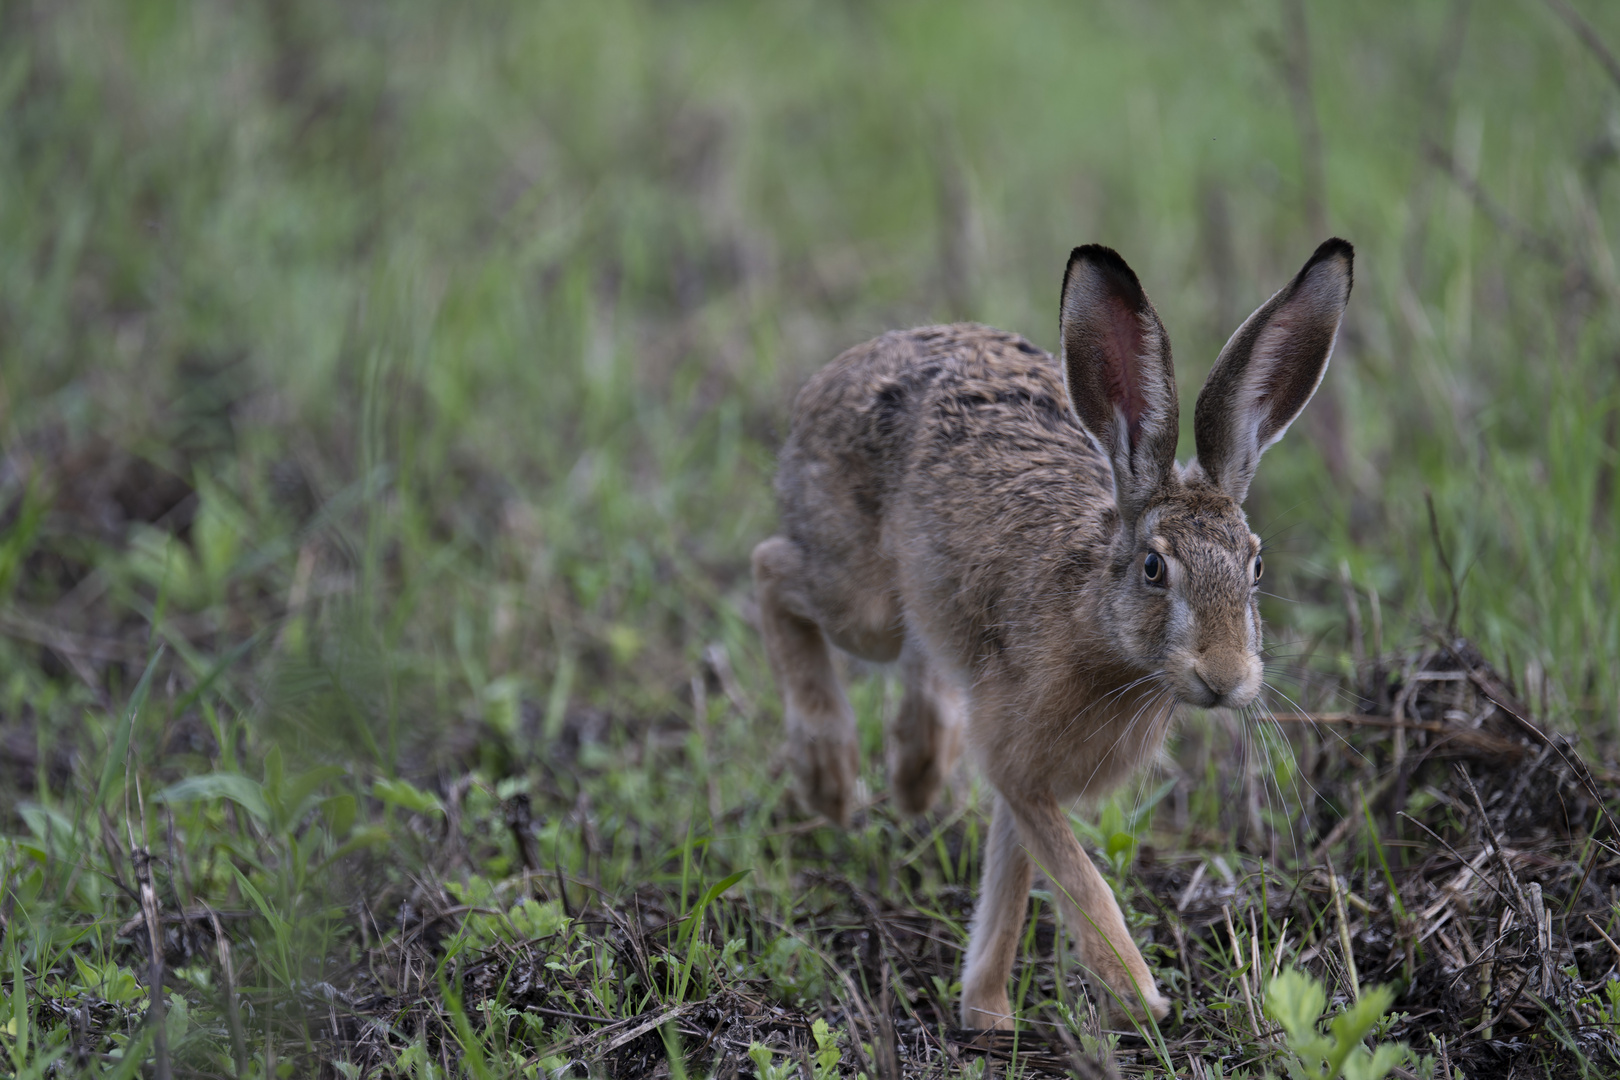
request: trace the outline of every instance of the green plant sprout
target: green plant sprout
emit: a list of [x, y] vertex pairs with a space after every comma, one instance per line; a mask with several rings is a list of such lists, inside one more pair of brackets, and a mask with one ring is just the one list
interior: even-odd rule
[[[837, 1043], [837, 1036], [825, 1019], [819, 1018], [813, 1022], [811, 1034], [816, 1048], [809, 1055], [811, 1070], [811, 1080], [838, 1080], [840, 1074], [838, 1068], [843, 1055]], [[749, 1046], [748, 1055], [757, 1068], [760, 1080], [790, 1080], [800, 1073], [800, 1066], [790, 1057], [781, 1064], [774, 1064], [774, 1054], [771, 1048], [755, 1041]]]
[[1302, 971], [1283, 970], [1268, 983], [1265, 1000], [1265, 1014], [1284, 1028], [1291, 1056], [1284, 1062], [1292, 1080], [1381, 1080], [1398, 1066], [1405, 1066], [1411, 1055], [1406, 1043], [1380, 1043], [1370, 1052], [1362, 1041], [1381, 1022], [1394, 1000], [1394, 991], [1382, 986], [1365, 988], [1359, 1000], [1333, 1017], [1325, 1034], [1318, 1027], [1328, 1000], [1322, 982]]

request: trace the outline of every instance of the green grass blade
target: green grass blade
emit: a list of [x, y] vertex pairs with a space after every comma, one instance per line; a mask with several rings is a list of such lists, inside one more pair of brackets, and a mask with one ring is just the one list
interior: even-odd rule
[[133, 727], [147, 699], [156, 668], [165, 651], [164, 646], [159, 646], [153, 653], [115, 730], [113, 739], [97, 790], [96, 805], [103, 807], [115, 781], [126, 765]]

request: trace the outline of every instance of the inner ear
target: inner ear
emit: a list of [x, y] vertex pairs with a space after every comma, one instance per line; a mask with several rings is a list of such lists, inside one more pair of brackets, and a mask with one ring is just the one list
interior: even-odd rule
[[[1067, 381], [1072, 405], [1081, 421], [1109, 447], [1120, 433], [1132, 446], [1140, 439], [1142, 421], [1151, 404], [1145, 385], [1144, 354], [1157, 349], [1162, 332], [1139, 280], [1116, 251], [1099, 245], [1088, 245], [1074, 250], [1065, 275], [1060, 318]], [[1117, 419], [1124, 419], [1124, 432], [1110, 432]]]
[[1099, 244], [1075, 248], [1066, 271], [1060, 310], [1060, 328], [1065, 372], [1072, 409], [1112, 460], [1117, 499], [1129, 518], [1164, 481], [1172, 468], [1179, 420], [1168, 337], [1136, 275], [1116, 252]]
[[1285, 432], [1321, 384], [1353, 282], [1353, 247], [1337, 237], [1323, 243], [1292, 281], [1252, 314], [1222, 349], [1195, 407], [1194, 428], [1199, 466], [1208, 477], [1240, 503], [1245, 497], [1262, 453]]
[[1142, 358], [1148, 332], [1143, 326], [1140, 310], [1134, 310], [1117, 294], [1106, 300], [1107, 316], [1101, 329], [1108, 339], [1103, 352], [1108, 361], [1102, 369], [1107, 395], [1124, 421], [1128, 443], [1135, 446], [1140, 440], [1142, 420], [1148, 409], [1148, 402], [1142, 386]]
[[1256, 437], [1260, 451], [1277, 441], [1313, 396], [1326, 371], [1344, 304], [1336, 297], [1304, 290], [1294, 306], [1303, 309], [1281, 313], [1260, 332], [1248, 370], [1249, 389], [1247, 407], [1259, 416]]

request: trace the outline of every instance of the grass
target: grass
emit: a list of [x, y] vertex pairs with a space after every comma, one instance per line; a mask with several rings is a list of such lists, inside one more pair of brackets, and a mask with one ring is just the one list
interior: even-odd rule
[[[907, 821], [876, 802], [847, 835], [801, 820], [785, 799], [777, 701], [752, 624], [746, 552], [772, 530], [771, 463], [796, 386], [841, 348], [893, 326], [976, 317], [1053, 346], [1058, 266], [1075, 242], [1111, 243], [1140, 271], [1176, 342], [1188, 395], [1231, 328], [1331, 230], [1357, 243], [1358, 287], [1324, 393], [1260, 473], [1250, 517], [1267, 536], [1278, 711], [1379, 713], [1441, 657], [1432, 642], [1466, 634], [1534, 716], [1600, 762], [1620, 727], [1615, 205], [1619, 87], [1556, 2], [1242, 6], [1217, 16], [1201, 5], [563, 5], [93, 3], [0, 5], [0, 832], [0, 1048], [16, 1075], [637, 1075], [1076, 1070], [1282, 1074], [1295, 1050], [1267, 1020], [1269, 974], [1299, 963], [1325, 981], [1328, 1012], [1357, 996], [1347, 965], [1461, 871], [1406, 811], [1463, 857], [1557, 842], [1564, 864], [1505, 863], [1559, 899], [1558, 948], [1485, 931], [1511, 875], [1476, 875], [1467, 935], [1400, 962], [1389, 1033], [1476, 1076], [1512, 1065], [1604, 1073], [1605, 964], [1604, 840], [1591, 803], [1573, 825], [1500, 818], [1528, 790], [1574, 800], [1585, 788], [1487, 786], [1477, 814], [1449, 772], [1402, 774], [1388, 730], [1258, 726], [1193, 714], [1166, 768], [1075, 819], [1129, 905], [1182, 1014], [1165, 1033], [1104, 1031], [1039, 892], [1015, 986], [1022, 1041], [982, 1053], [949, 1033], [977, 869], [985, 792], [964, 776], [934, 815]], [[881, 797], [881, 727], [898, 694], [888, 673], [851, 670], [872, 794]], [[1519, 962], [1477, 959], [1500, 945], [1576, 967], [1507, 1001]], [[1429, 1046], [1428, 1007], [1473, 1020]], [[1586, 4], [1596, 40], [1620, 48], [1620, 22]], [[1444, 724], [1449, 699], [1424, 698], [1424, 722]]]

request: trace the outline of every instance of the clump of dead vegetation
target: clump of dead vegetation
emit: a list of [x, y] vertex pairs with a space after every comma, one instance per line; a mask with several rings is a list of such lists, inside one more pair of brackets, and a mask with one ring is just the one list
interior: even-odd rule
[[[1405, 655], [1369, 661], [1350, 696], [1358, 711], [1284, 714], [1273, 717], [1300, 753], [1306, 807], [1299, 840], [1304, 858], [1245, 860], [1245, 870], [1210, 874], [1208, 859], [1143, 875], [1155, 894], [1177, 897], [1165, 923], [1191, 946], [1180, 958], [1191, 978], [1200, 951], [1210, 961], [1243, 949], [1241, 927], [1271, 923], [1281, 939], [1298, 936], [1271, 964], [1292, 962], [1318, 974], [1345, 999], [1372, 983], [1397, 986], [1396, 1015], [1384, 1033], [1437, 1056], [1446, 1076], [1455, 1065], [1471, 1076], [1600, 1072], [1620, 1064], [1620, 1031], [1615, 1010], [1619, 953], [1613, 941], [1620, 884], [1620, 836], [1609, 808], [1618, 793], [1613, 772], [1592, 768], [1576, 743], [1537, 722], [1512, 688], [1466, 640], [1451, 639]], [[1263, 964], [1240, 976], [1246, 999], [1259, 994]]]

